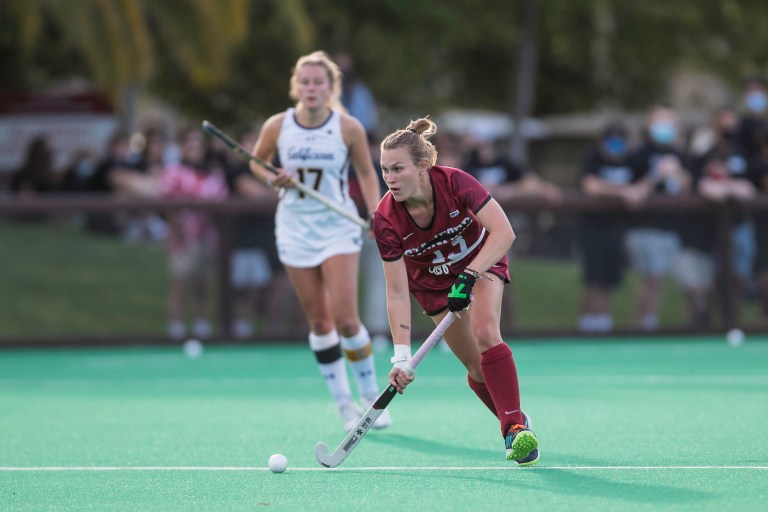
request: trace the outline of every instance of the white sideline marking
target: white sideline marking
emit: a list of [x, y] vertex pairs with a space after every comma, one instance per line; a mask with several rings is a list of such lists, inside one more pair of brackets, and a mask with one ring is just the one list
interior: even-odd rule
[[[528, 471], [551, 470], [569, 470], [573, 471], [586, 470], [768, 470], [768, 466], [752, 466], [740, 465], [718, 466], [705, 465], [659, 466], [537, 466], [522, 468], [515, 466], [465, 466], [451, 467], [437, 466], [407, 467], [389, 466], [367, 467], [326, 468], [322, 467], [306, 467], [288, 468], [287, 471], [305, 471], [334, 472], [345, 471], [349, 472], [382, 471]], [[37, 467], [0, 467], [0, 471], [11, 472], [80, 472], [92, 471], [96, 472], [125, 471], [199, 471], [222, 472], [239, 472], [270, 471], [268, 467], [191, 466], [73, 466], [69, 467], [55, 466], [41, 466]]]
[[[541, 376], [533, 376], [525, 377], [526, 383], [540, 385], [559, 385], [563, 383], [598, 384], [653, 385], [681, 385], [710, 387], [715, 386], [768, 386], [768, 375], [691, 375], [669, 374], [635, 374], [593, 375]], [[284, 383], [285, 379], [278, 377], [263, 378], [247, 377], [213, 377], [207, 378], [163, 378], [129, 378], [112, 381], [102, 379], [66, 378], [26, 378], [0, 377], [0, 385], [17, 385], [30, 384], [45, 386], [73, 386], [90, 387], [94, 385], [102, 386], [105, 382], [110, 384], [129, 385], [149, 383], [155, 386], [167, 386], [176, 389], [181, 385], [198, 386], [208, 386], [212, 383], [222, 386], [233, 386], [275, 384]], [[317, 379], [308, 377], [296, 377], [291, 379], [291, 386], [316, 386]], [[430, 376], [429, 381], [434, 385], [456, 384], [456, 377]]]

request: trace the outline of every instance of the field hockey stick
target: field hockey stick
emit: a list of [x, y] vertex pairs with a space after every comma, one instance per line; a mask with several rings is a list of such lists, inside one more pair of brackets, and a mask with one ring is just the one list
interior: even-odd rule
[[[244, 158], [255, 162], [277, 176], [279, 170], [268, 162], [252, 154], [213, 124], [206, 120], [202, 122], [202, 129], [207, 133], [221, 140], [236, 153], [240, 156]], [[311, 197], [337, 213], [345, 217], [366, 230], [370, 229], [370, 223], [356, 215], [312, 188], [299, 181], [295, 181], [295, 187], [304, 194]]]
[[[360, 441], [398, 392], [393, 385], [389, 385], [379, 396], [333, 452], [329, 454], [327, 445], [321, 441], [316, 445], [315, 454], [320, 464], [328, 468], [333, 468], [341, 464]], [[418, 365], [424, 357], [436, 344], [457, 316], [453, 313], [449, 312], [438, 325], [432, 333], [417, 351], [410, 360], [406, 371], [412, 372]]]

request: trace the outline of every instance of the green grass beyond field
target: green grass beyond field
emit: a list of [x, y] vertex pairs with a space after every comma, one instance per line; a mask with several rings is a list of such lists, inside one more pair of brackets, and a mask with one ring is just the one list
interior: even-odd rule
[[[166, 327], [167, 266], [164, 245], [132, 245], [115, 238], [95, 236], [71, 226], [61, 225], [0, 223], [0, 281], [3, 291], [0, 295], [0, 336], [19, 337], [164, 335]], [[512, 282], [504, 294], [515, 305], [505, 310], [503, 325], [507, 328], [514, 326], [520, 329], [575, 329], [578, 322], [581, 288], [580, 269], [576, 262], [513, 258], [511, 265]], [[685, 321], [685, 310], [681, 295], [675, 284], [668, 282], [665, 288], [661, 321], [664, 326], [681, 327]], [[624, 284], [617, 292], [615, 318], [618, 326], [630, 327], [633, 294], [638, 280], [630, 272]], [[425, 332], [432, 329], [429, 321], [416, 314], [417, 325]], [[754, 305], [748, 304], [744, 316], [747, 323], [754, 317]]]

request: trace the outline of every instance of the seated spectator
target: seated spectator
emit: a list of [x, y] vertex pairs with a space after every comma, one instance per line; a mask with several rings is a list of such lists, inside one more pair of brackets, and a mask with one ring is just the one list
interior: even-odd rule
[[[603, 213], [585, 214], [582, 219], [583, 263], [583, 281], [582, 314], [578, 328], [585, 333], [606, 333], [613, 329], [613, 299], [616, 288], [622, 283], [625, 261], [623, 246], [624, 238], [630, 219], [627, 213]], [[628, 127], [621, 122], [615, 121], [608, 124], [586, 156], [581, 169], [581, 190], [586, 196], [596, 198], [613, 197], [621, 199], [628, 207], [635, 207], [647, 196], [648, 188], [633, 183], [633, 174], [629, 163], [630, 147]]]
[[[151, 127], [133, 135], [135, 150], [140, 150], [139, 158], [134, 167], [114, 169], [110, 177], [110, 182], [115, 193], [121, 195], [152, 196], [157, 189], [165, 164], [165, 153], [168, 143], [168, 139], [164, 131], [156, 127]], [[151, 210], [127, 217], [123, 223], [123, 238], [130, 242], [157, 242], [164, 241], [167, 235], [167, 226], [163, 217]]]
[[16, 193], [20, 196], [32, 196], [42, 193], [51, 192], [56, 189], [53, 172], [52, 150], [45, 136], [39, 135], [31, 140], [27, 147], [25, 158], [20, 168], [15, 171], [11, 179], [10, 187], [12, 192]]
[[[113, 193], [117, 184], [115, 177], [127, 172], [137, 172], [140, 159], [139, 155], [131, 150], [129, 134], [119, 129], [112, 135], [108, 141], [105, 155], [98, 164], [95, 170], [86, 183], [86, 190], [95, 193]], [[91, 231], [104, 234], [116, 235], [122, 232], [122, 218], [112, 213], [89, 213], [85, 226]]]
[[168, 143], [168, 138], [162, 130], [153, 127], [133, 135], [134, 149], [129, 154], [128, 160], [122, 165], [112, 166], [108, 173], [107, 180], [107, 188], [119, 194], [147, 196], [151, 195], [156, 188], [157, 182], [161, 175], [166, 163], [165, 158], [165, 153]]
[[87, 190], [87, 184], [96, 169], [97, 161], [96, 155], [90, 150], [86, 148], [74, 150], [71, 162], [66, 167], [62, 175], [61, 187], [63, 191], [70, 192], [83, 192]]
[[[36, 196], [56, 191], [57, 185], [53, 174], [52, 152], [46, 137], [41, 135], [36, 137], [28, 144], [24, 162], [11, 176], [10, 183], [10, 190], [21, 198]], [[13, 217], [18, 221], [42, 221], [49, 217], [45, 214], [20, 214]]]

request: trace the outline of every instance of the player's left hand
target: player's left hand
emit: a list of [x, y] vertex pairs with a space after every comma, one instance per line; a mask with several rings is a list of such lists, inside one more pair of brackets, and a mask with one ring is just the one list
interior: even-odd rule
[[448, 294], [448, 307], [449, 311], [454, 312], [462, 311], [467, 309], [473, 299], [472, 290], [476, 280], [476, 277], [465, 271], [460, 274]]
[[391, 385], [395, 387], [398, 393], [402, 394], [407, 386], [409, 384], [415, 379], [415, 373], [407, 368], [401, 368], [395, 365], [389, 373], [389, 381]]
[[410, 363], [411, 356], [410, 351], [410, 346], [403, 344], [394, 344], [394, 357], [390, 360], [394, 365], [389, 374], [389, 381], [391, 385], [395, 387], [398, 393], [402, 394], [405, 389], [414, 379], [414, 373]]

